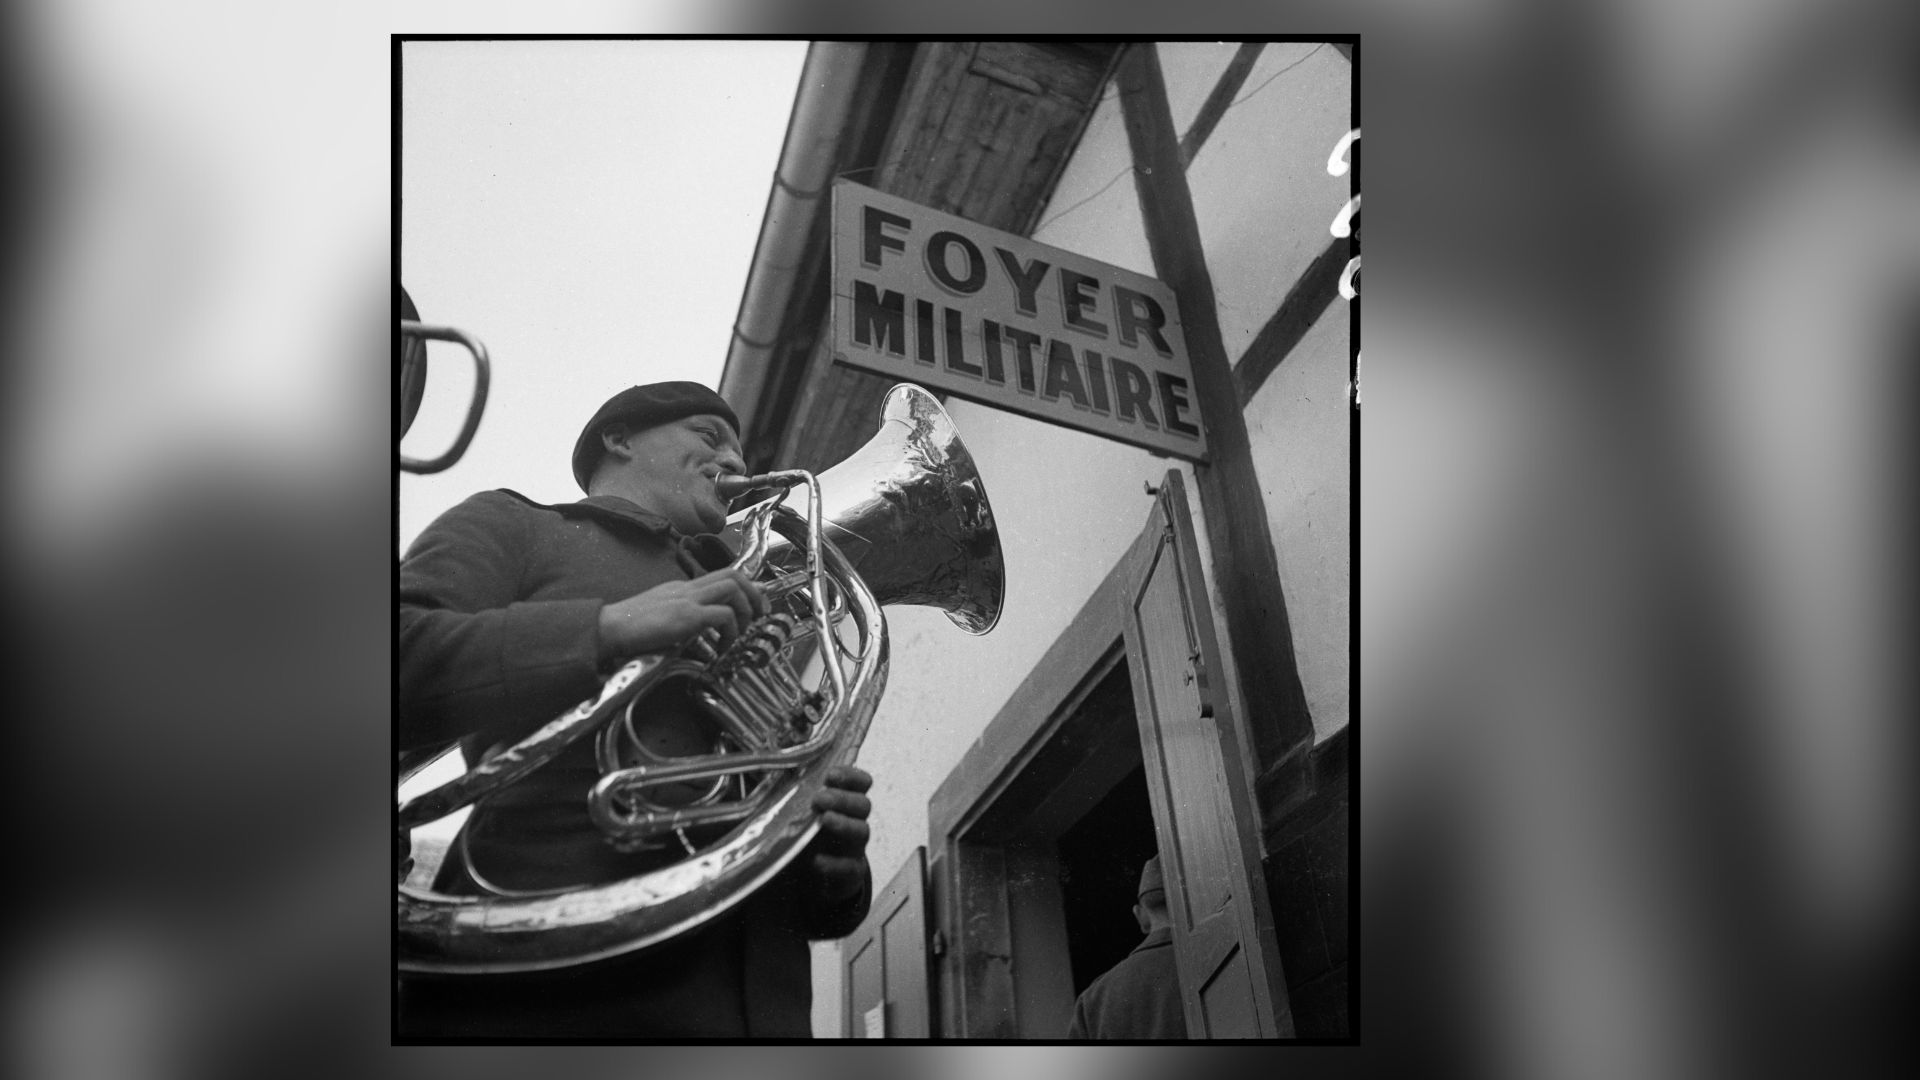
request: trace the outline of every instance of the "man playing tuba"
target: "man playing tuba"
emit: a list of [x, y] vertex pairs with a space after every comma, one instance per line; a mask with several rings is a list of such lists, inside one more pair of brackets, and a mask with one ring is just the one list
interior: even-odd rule
[[[478, 493], [439, 517], [413, 544], [400, 566], [398, 739], [402, 751], [459, 742], [471, 762], [512, 744], [597, 691], [605, 677], [635, 655], [673, 651], [710, 629], [729, 641], [768, 605], [717, 535], [728, 515], [716, 481], [744, 472], [736, 415], [719, 395], [696, 383], [668, 382], [630, 388], [608, 400], [585, 426], [573, 450], [573, 473], [588, 498], [566, 505], [544, 506], [506, 489]], [[553, 971], [444, 977], [406, 974], [399, 988], [399, 1031], [404, 1036], [805, 1038], [810, 1034], [810, 939], [840, 937], [857, 927], [871, 900], [871, 879], [866, 857], [869, 775], [853, 766], [835, 766], [812, 799], [821, 824], [817, 839], [787, 869], [724, 915], [646, 952]], [[623, 852], [607, 841], [588, 815], [587, 793], [600, 777], [592, 739], [581, 739], [527, 778], [478, 804], [450, 852], [435, 891], [525, 897], [611, 882], [669, 864], [686, 853], [676, 844]], [[645, 697], [637, 738], [653, 754], [675, 758], [712, 750], [712, 733], [677, 683]]]

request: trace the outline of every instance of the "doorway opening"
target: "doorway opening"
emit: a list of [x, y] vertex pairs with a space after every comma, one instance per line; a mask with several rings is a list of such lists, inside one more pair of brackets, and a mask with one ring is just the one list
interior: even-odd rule
[[1292, 1037], [1294, 1030], [1263, 871], [1259, 817], [1245, 765], [1251, 742], [1225, 686], [1211, 686], [1208, 673], [1223, 670], [1182, 482], [1171, 470], [1139, 536], [929, 799], [929, 873], [941, 1036], [994, 1039], [1061, 1038], [1072, 1018], [1075, 996], [1141, 940], [1137, 925], [1127, 928], [1141, 863], [1157, 848], [1165, 863], [1175, 960], [1194, 980], [1180, 988], [1190, 1030], [1198, 1037], [1250, 1038]]
[[949, 1032], [962, 1037], [1064, 1038], [1078, 994], [1136, 947], [1144, 936], [1132, 913], [1142, 864], [1158, 849], [1128, 665], [1116, 641], [1056, 712], [1032, 731], [1023, 749], [986, 775], [961, 777], [983, 795], [948, 833], [954, 878], [967, 897], [954, 897], [970, 914], [956, 936], [963, 955], [946, 968], [957, 979]]
[[1057, 845], [1062, 900], [1066, 912], [1067, 942], [1076, 996], [1135, 949], [1144, 936], [1132, 913], [1141, 867], [1157, 850], [1149, 798], [1142, 767], [1134, 767], [1076, 823], [1060, 835]]

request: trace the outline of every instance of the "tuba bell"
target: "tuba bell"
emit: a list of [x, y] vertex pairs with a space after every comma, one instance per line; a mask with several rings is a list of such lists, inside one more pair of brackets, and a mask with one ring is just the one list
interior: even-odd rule
[[[938, 401], [923, 388], [901, 383], [885, 395], [879, 432], [846, 460], [818, 476], [794, 469], [722, 481], [725, 495], [774, 492], [730, 519], [739, 568], [754, 578], [770, 608], [723, 647], [711, 631], [674, 652], [636, 657], [608, 679], [598, 694], [450, 782], [401, 802], [395, 816], [402, 835], [474, 803], [527, 775], [580, 739], [595, 735], [602, 776], [588, 796], [588, 812], [609, 843], [624, 851], [674, 850], [685, 858], [618, 881], [538, 895], [452, 896], [400, 880], [396, 956], [403, 971], [456, 975], [560, 969], [644, 950], [700, 927], [743, 901], [796, 858], [818, 831], [810, 801], [828, 767], [853, 761], [883, 692], [889, 664], [884, 604], [937, 606], [964, 632], [983, 635], [997, 623], [1004, 597], [1004, 567], [989, 501], [971, 457]], [[646, 750], [636, 734], [650, 692], [681, 679], [714, 729], [713, 752], [691, 757], [659, 757]], [[805, 513], [785, 504], [804, 488]]]

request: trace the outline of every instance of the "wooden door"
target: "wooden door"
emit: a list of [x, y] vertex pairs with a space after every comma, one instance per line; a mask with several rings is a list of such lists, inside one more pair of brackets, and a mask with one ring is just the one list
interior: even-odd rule
[[916, 848], [886, 887], [874, 898], [865, 921], [842, 944], [843, 1038], [926, 1038], [931, 1036], [924, 847]]
[[1242, 765], [1250, 741], [1242, 738], [1225, 691], [1211, 612], [1179, 472], [1169, 471], [1145, 530], [1127, 557], [1125, 638], [1146, 773], [1173, 922], [1173, 935], [1191, 1038], [1289, 1038], [1294, 1032], [1261, 866], [1258, 820]]

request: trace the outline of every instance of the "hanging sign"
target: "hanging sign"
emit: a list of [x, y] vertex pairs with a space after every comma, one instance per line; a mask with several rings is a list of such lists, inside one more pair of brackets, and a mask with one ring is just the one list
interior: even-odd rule
[[949, 392], [956, 396], [1188, 459], [1206, 461], [1206, 432], [1192, 387], [1191, 366], [1173, 292], [1156, 279], [934, 210], [842, 180], [834, 186], [832, 264], [834, 361]]

